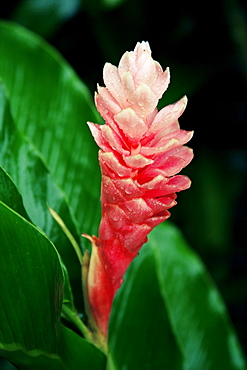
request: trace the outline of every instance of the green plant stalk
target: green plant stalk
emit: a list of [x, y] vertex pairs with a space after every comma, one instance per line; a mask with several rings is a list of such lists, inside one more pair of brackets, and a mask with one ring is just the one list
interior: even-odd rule
[[84, 324], [76, 312], [70, 308], [65, 304], [63, 304], [62, 311], [66, 318], [70, 321], [76, 325], [76, 326], [84, 336], [86, 340], [92, 343], [104, 353], [107, 354], [107, 340], [100, 331], [97, 326], [91, 312], [90, 308], [88, 304], [87, 293], [87, 280], [89, 264], [90, 257], [88, 251], [85, 252], [84, 257], [82, 254], [79, 246], [74, 238], [58, 214], [54, 210], [49, 207], [49, 210], [52, 216], [56, 221], [62, 229], [70, 241], [78, 257], [80, 263], [82, 267], [82, 283], [84, 300], [85, 308], [87, 315], [88, 320], [89, 328]]
[[48, 206], [50, 212], [52, 216], [56, 221], [63, 231], [71, 243], [76, 253], [80, 263], [81, 266], [83, 257], [81, 250], [78, 244], [73, 236], [70, 232], [65, 224], [61, 218], [53, 209]]
[[62, 312], [68, 321], [72, 322], [80, 331], [87, 340], [89, 340], [90, 336], [90, 331], [80, 318], [77, 312], [76, 312], [69, 307], [65, 304], [63, 304], [62, 308]]

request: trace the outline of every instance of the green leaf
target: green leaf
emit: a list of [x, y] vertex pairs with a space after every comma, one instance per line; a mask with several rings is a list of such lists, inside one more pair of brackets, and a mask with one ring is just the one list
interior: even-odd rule
[[[0, 162], [12, 177], [14, 180], [17, 188], [7, 180], [5, 175], [5, 186], [8, 186], [8, 192], [4, 187], [0, 191], [2, 194], [2, 200], [13, 209], [25, 217], [24, 210], [16, 207], [14, 203], [15, 199], [19, 199], [19, 208], [21, 203], [19, 189], [22, 195], [24, 206], [33, 223], [43, 230], [46, 234], [56, 246], [60, 254], [68, 269], [73, 290], [77, 297], [76, 302], [81, 311], [82, 308], [81, 275], [80, 265], [77, 260], [76, 255], [69, 241], [49, 212], [48, 205], [54, 209], [62, 216], [79, 244], [79, 238], [64, 195], [56, 185], [37, 152], [30, 142], [27, 142], [17, 129], [10, 114], [8, 100], [3, 86], [0, 82]], [[65, 292], [69, 293], [70, 288], [68, 279], [66, 277]]]
[[1, 201], [28, 220], [29, 221], [30, 221], [29, 216], [28, 216], [23, 204], [22, 197], [13, 181], [6, 171], [0, 166], [0, 201]]
[[184, 367], [187, 369], [245, 369], [245, 365], [238, 341], [232, 327], [224, 304], [220, 295], [202, 263], [198, 257], [187, 245], [178, 229], [173, 226], [168, 222], [156, 228], [151, 234], [149, 240], [148, 247], [152, 249], [155, 259], [157, 276], [160, 284], [160, 290], [167, 309], [172, 328], [184, 358]]
[[[22, 216], [27, 220], [30, 221], [29, 217], [24, 207], [22, 197], [13, 181], [6, 171], [0, 166], [0, 200], [4, 203]], [[65, 278], [65, 283], [63, 301], [64, 302], [69, 305], [71, 309], [75, 310], [73, 301], [73, 297], [69, 281], [68, 273], [66, 268], [64, 264], [60, 261], [63, 269], [63, 273]], [[24, 147], [29, 145], [23, 141]], [[4, 102], [6, 97], [3, 96], [2, 102]], [[8, 125], [8, 122], [5, 121], [5, 124]], [[8, 121], [12, 124], [12, 120]], [[30, 195], [30, 189], [28, 189], [29, 193]], [[11, 127], [14, 128], [13, 124]], [[18, 135], [18, 132], [15, 133]], [[10, 134], [11, 137], [11, 131]]]
[[125, 282], [118, 292], [114, 301], [110, 320], [109, 331], [109, 357], [107, 367], [108, 370], [128, 369], [129, 370], [141, 369], [145, 370], [156, 369], [181, 369], [182, 358], [180, 350], [170, 326], [166, 308], [159, 290], [159, 284], [155, 270], [155, 260], [151, 248], [144, 246], [140, 254], [132, 263], [125, 276]]
[[[44, 165], [32, 146], [25, 140], [15, 127], [9, 111], [7, 99], [1, 84], [0, 85], [0, 124], [2, 136], [1, 140], [2, 144], [0, 152], [0, 159], [11, 171], [22, 189], [25, 196], [27, 206], [31, 212], [32, 216], [39, 222], [40, 214], [50, 215], [47, 205], [45, 203], [46, 197], [55, 206], [66, 204], [58, 189], [54, 185]], [[51, 369], [56, 368], [60, 369], [63, 362], [60, 358], [65, 350], [55, 356], [47, 356], [42, 354], [39, 348], [27, 353], [22, 347], [7, 348], [2, 352], [10, 361], [14, 361], [17, 364], [27, 364], [31, 369], [36, 368], [41, 368], [49, 365]], [[0, 195], [3, 201], [7, 203], [9, 207], [13, 208], [24, 216], [26, 213], [23, 204], [21, 195], [13, 182], [5, 171], [0, 169]], [[81, 330], [82, 324], [75, 309], [67, 270], [57, 254], [64, 277], [63, 306], [70, 310], [70, 317], [73, 317], [73, 323]], [[78, 290], [78, 294], [82, 300], [81, 283], [81, 275], [79, 274], [77, 280]], [[87, 348], [88, 344], [84, 340], [80, 353], [83, 353], [83, 348]], [[68, 251], [72, 255], [76, 256], [72, 247], [69, 245]], [[66, 219], [68, 219], [69, 211], [64, 206]], [[5, 295], [2, 294], [0, 301], [5, 299]], [[29, 201], [34, 195], [34, 203]], [[49, 187], [50, 185], [52, 192], [48, 193]], [[77, 265], [79, 265], [79, 272], [80, 274], [80, 266], [76, 258]], [[47, 193], [54, 196], [49, 198]], [[59, 226], [59, 231], [64, 235], [62, 231]], [[80, 359], [80, 364], [85, 360]], [[70, 266], [73, 270], [76, 266]], [[83, 357], [87, 358], [85, 352]], [[19, 267], [19, 260], [16, 261]], [[47, 184], [47, 188], [43, 185]], [[54, 222], [52, 217], [50, 220]], [[53, 298], [50, 303], [53, 303]], [[38, 211], [37, 215], [34, 213]]]
[[41, 370], [47, 367], [52, 370], [84, 368], [89, 369], [105, 369], [105, 356], [92, 345], [60, 324], [60, 319], [63, 291], [63, 273], [58, 253], [47, 237], [31, 224], [0, 201], [0, 234], [1, 238], [0, 257], [0, 287], [1, 291], [0, 308], [0, 354], [12, 362], [21, 369], [36, 369]]
[[22, 350], [11, 349], [6, 355], [9, 361], [13, 362], [20, 370], [42, 370], [46, 368], [50, 370], [71, 370], [75, 369], [98, 370], [105, 370], [106, 359], [102, 352], [101, 352], [95, 347], [64, 326], [61, 326], [60, 331], [60, 335], [59, 354], [51, 356], [47, 354], [40, 353], [40, 351], [32, 351], [32, 353], [26, 353]]
[[[30, 221], [30, 220], [23, 205], [22, 197], [12, 180], [5, 170], [0, 166], [0, 200], [4, 203], [22, 216], [27, 220]], [[74, 304], [73, 297], [69, 281], [68, 273], [66, 267], [60, 259], [61, 267], [62, 267], [65, 281], [64, 288], [63, 300], [63, 304], [65, 304], [69, 306], [71, 310], [73, 310], [76, 314], [76, 310]]]
[[140, 254], [132, 263], [125, 276], [124, 283], [116, 295], [113, 305], [109, 328], [109, 354], [108, 369], [169, 369], [224, 369], [229, 370], [246, 369], [245, 364], [238, 341], [231, 325], [223, 302], [214, 284], [209, 277], [201, 261], [189, 248], [178, 230], [168, 222], [152, 230], [149, 241], [142, 249]]
[[71, 370], [75, 369], [96, 370], [105, 370], [106, 360], [105, 355], [94, 346], [86, 341], [70, 330], [62, 326], [62, 335], [60, 357], [61, 355], [62, 360], [65, 365], [65, 369]]
[[47, 165], [58, 186], [64, 191], [69, 201], [70, 206], [75, 217], [78, 222], [80, 232], [91, 234], [97, 233], [100, 216], [100, 204], [99, 200], [100, 186], [100, 174], [97, 156], [97, 148], [85, 121], [97, 122], [99, 119], [88, 90], [64, 59], [50, 46], [36, 35], [16, 24], [1, 22], [0, 27], [0, 48], [2, 55], [0, 59], [0, 74], [9, 92], [11, 109], [14, 119], [21, 131], [27, 135], [42, 154]]
[[37, 229], [27, 221], [9, 208], [0, 201], [0, 217], [1, 221], [0, 226], [1, 243], [0, 252], [0, 289], [1, 293], [0, 308], [0, 354], [5, 356], [8, 351], [19, 350], [25, 353], [31, 353], [37, 351], [41, 354], [52, 356], [58, 352], [58, 339], [60, 327], [60, 312], [62, 303], [63, 289], [63, 275], [58, 254], [51, 242]]

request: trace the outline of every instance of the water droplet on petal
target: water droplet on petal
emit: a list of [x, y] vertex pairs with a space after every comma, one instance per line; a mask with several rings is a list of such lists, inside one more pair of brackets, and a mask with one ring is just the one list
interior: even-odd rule
[[128, 195], [132, 193], [132, 190], [130, 186], [127, 186], [124, 190], [127, 195], [128, 193]]

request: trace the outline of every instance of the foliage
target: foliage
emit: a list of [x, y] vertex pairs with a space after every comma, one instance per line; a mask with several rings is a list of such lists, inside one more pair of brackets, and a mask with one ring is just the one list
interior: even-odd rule
[[[86, 121], [101, 122], [94, 107], [89, 90], [59, 53], [38, 36], [15, 23], [2, 22], [0, 26], [0, 75], [1, 79], [0, 92], [0, 212], [0, 272], [0, 354], [20, 369], [41, 369], [46, 366], [52, 369], [72, 369], [76, 368], [95, 369], [156, 369], [245, 369], [244, 359], [224, 303], [201, 260], [188, 246], [178, 228], [167, 222], [154, 230], [139, 256], [134, 260], [114, 301], [109, 330], [109, 354], [107, 360], [101, 352], [82, 338], [80, 324], [85, 318], [81, 281], [80, 265], [70, 241], [51, 215], [48, 206], [55, 210], [64, 222], [83, 252], [89, 246], [81, 240], [81, 232], [96, 234], [100, 216], [99, 192], [100, 188], [100, 176], [97, 158], [97, 149], [87, 128]], [[199, 195], [195, 192], [199, 204], [202, 191], [209, 198], [202, 211], [207, 212], [209, 204], [212, 215], [217, 208], [223, 234], [230, 223], [225, 215], [232, 203], [227, 203], [234, 189], [229, 188], [221, 192], [223, 178], [219, 175], [222, 169], [216, 161], [212, 163], [207, 154], [198, 156], [198, 169], [203, 164], [203, 177], [194, 166], [196, 184], [205, 184]], [[194, 244], [202, 243], [202, 253], [207, 259], [206, 246], [200, 237], [205, 230], [214, 230], [215, 223], [207, 225], [199, 223], [198, 208], [192, 217], [191, 194], [183, 199], [187, 210], [189, 206], [188, 229]], [[184, 94], [189, 80], [183, 73], [185, 84], [174, 83], [179, 87], [170, 93], [170, 99], [180, 98], [175, 94]], [[207, 79], [195, 69], [193, 93]], [[203, 180], [213, 169], [215, 176], [211, 190]], [[100, 12], [85, 2], [84, 6], [94, 20]], [[47, 31], [34, 30], [45, 37], [55, 31], [51, 28]], [[213, 198], [216, 187], [222, 198], [217, 197], [218, 209]], [[214, 234], [207, 234], [208, 245], [215, 240]], [[219, 238], [219, 253], [226, 253]], [[99, 8], [106, 10], [109, 2], [104, 1]], [[235, 186], [238, 190], [242, 185], [239, 179]], [[74, 11], [80, 7], [74, 2]], [[65, 315], [68, 306], [71, 314]], [[108, 50], [114, 50], [114, 43]], [[121, 53], [126, 48], [121, 45]], [[73, 322], [72, 313], [77, 318]]]

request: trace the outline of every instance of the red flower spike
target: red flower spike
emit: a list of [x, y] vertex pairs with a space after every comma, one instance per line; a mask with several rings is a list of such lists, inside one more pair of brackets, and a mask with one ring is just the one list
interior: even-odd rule
[[176, 192], [189, 188], [191, 183], [187, 176], [177, 175], [193, 158], [192, 149], [182, 146], [191, 139], [193, 132], [188, 132], [180, 129], [178, 120], [187, 105], [187, 98], [184, 97], [176, 103], [169, 105], [158, 111], [157, 106], [159, 100], [169, 85], [170, 76], [168, 67], [164, 72], [158, 63], [152, 59], [148, 42], [137, 43], [134, 51], [125, 53], [121, 59], [118, 67], [106, 63], [103, 72], [105, 87], [98, 87], [98, 92], [95, 96], [95, 103], [98, 110], [105, 121], [105, 125], [100, 125], [89, 123], [90, 130], [100, 148], [99, 159], [102, 175], [101, 201], [102, 205], [102, 217], [99, 229], [99, 238], [91, 237], [93, 247], [89, 267], [86, 293], [90, 314], [101, 333], [106, 337], [109, 318], [113, 299], [117, 290], [123, 281], [123, 276], [131, 262], [147, 239], [149, 232], [157, 225], [167, 219], [171, 215], [167, 210], [176, 204]]

